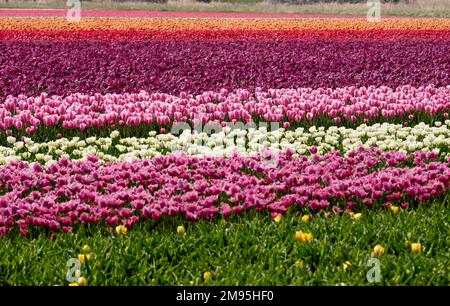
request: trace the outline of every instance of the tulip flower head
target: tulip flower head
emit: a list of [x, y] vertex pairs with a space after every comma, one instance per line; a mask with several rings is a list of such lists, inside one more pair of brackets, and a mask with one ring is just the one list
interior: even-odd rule
[[86, 278], [84, 277], [80, 277], [78, 280], [79, 287], [80, 286], [87, 286], [88, 282]]
[[203, 274], [203, 278], [205, 281], [209, 281], [210, 280], [212, 276], [211, 272], [208, 271]]
[[79, 254], [78, 257], [78, 259], [81, 265], [83, 265], [85, 262], [85, 254]]
[[281, 222], [283, 218], [282, 215], [278, 215], [274, 218], [273, 218], [276, 223], [280, 223]]
[[411, 247], [412, 252], [417, 253], [415, 254], [420, 254], [421, 252], [421, 244], [419, 243], [413, 243], [412, 242]]
[[304, 266], [304, 261], [300, 259], [295, 262], [295, 266], [298, 268], [303, 268]]
[[82, 251], [85, 253], [89, 253], [91, 251], [91, 247], [90, 246], [86, 244], [86, 246], [85, 244], [82, 248]]
[[355, 213], [357, 214], [353, 214], [352, 218], [354, 219], [352, 220], [359, 221], [362, 217], [362, 213]]
[[344, 271], [345, 271], [352, 265], [350, 261], [345, 261], [347, 262], [344, 262], [342, 266]]
[[92, 257], [93, 257], [92, 254], [79, 254], [78, 257], [80, 264], [82, 265], [87, 261], [91, 261]]
[[391, 210], [394, 215], [396, 215], [399, 211], [399, 207], [398, 206], [394, 206], [394, 205], [390, 207]]
[[186, 232], [185, 227], [182, 225], [181, 225], [177, 227], [177, 233], [180, 235], [184, 235]]
[[126, 227], [122, 225], [118, 225], [115, 229], [116, 233], [120, 236], [122, 236], [126, 234], [127, 233], [127, 229]]
[[302, 231], [297, 231], [295, 234], [296, 241], [297, 240], [301, 242], [308, 242], [312, 240], [313, 239], [313, 235], [311, 233], [307, 232], [306, 233]]
[[378, 244], [374, 247], [372, 254], [373, 257], [381, 256], [382, 255], [385, 253], [385, 248], [382, 246]]

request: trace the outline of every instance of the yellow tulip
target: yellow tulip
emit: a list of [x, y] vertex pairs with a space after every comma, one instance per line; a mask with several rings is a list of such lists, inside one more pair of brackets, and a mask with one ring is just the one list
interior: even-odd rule
[[359, 221], [362, 217], [362, 213], [357, 213], [352, 216], [352, 217], [355, 221]]
[[274, 219], [274, 220], [276, 223], [280, 223], [281, 222], [283, 218], [282, 215], [277, 215]]
[[342, 266], [344, 271], [346, 271], [348, 268], [349, 267], [351, 266], [351, 262], [349, 261], [345, 261], [347, 262], [344, 262]]
[[393, 214], [395, 215], [399, 212], [399, 208], [396, 206], [391, 206], [390, 208]]
[[296, 241], [297, 240], [303, 242], [307, 242], [312, 240], [313, 238], [312, 234], [310, 233], [305, 233], [301, 231], [297, 231], [295, 234]]
[[125, 226], [121, 225], [120, 225], [116, 227], [115, 230], [118, 235], [125, 235], [127, 232], [127, 228]]
[[385, 248], [379, 244], [375, 246], [372, 253], [372, 256], [379, 256], [384, 254], [385, 252]]
[[84, 277], [80, 277], [78, 280], [78, 285], [81, 286], [87, 286], [88, 283], [86, 278]]
[[203, 277], [205, 281], [209, 281], [211, 278], [211, 272], [208, 271], [204, 273], [203, 276]]
[[85, 254], [79, 254], [78, 257], [78, 259], [81, 265], [83, 265], [85, 261]]
[[79, 260], [81, 265], [82, 265], [87, 261], [91, 261], [92, 257], [93, 257], [92, 254], [79, 254], [78, 257]]
[[70, 282], [68, 286], [79, 286], [79, 283], [77, 282], [72, 282], [71, 284]]
[[182, 225], [181, 225], [177, 227], [177, 233], [180, 235], [184, 235], [186, 231], [184, 226]]
[[309, 215], [303, 215], [301, 219], [303, 223], [308, 223], [310, 219]]
[[412, 243], [411, 245], [411, 249], [414, 253], [419, 254], [421, 251], [421, 244], [419, 243]]
[[298, 260], [295, 262], [295, 266], [299, 268], [303, 268], [304, 266], [304, 261], [302, 260]]
[[82, 249], [84, 253], [89, 253], [91, 251], [91, 247], [90, 246], [86, 244], [86, 245], [83, 246]]

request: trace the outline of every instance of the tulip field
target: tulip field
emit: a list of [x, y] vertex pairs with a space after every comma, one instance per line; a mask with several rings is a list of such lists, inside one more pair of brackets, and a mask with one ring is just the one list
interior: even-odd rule
[[[363, 17], [344, 18], [301, 15], [190, 13], [128, 15], [90, 11], [78, 22], [69, 22], [62, 16], [48, 16], [37, 10], [22, 11], [2, 10], [0, 16], [0, 285], [50, 285], [71, 286], [104, 285], [449, 285], [450, 269], [450, 19], [390, 17], [371, 23]], [[70, 258], [79, 260], [75, 279], [67, 279]], [[369, 259], [376, 259], [378, 272], [374, 274]]]

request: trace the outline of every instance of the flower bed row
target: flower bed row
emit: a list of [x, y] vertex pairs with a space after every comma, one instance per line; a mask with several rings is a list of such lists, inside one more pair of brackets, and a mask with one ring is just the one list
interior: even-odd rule
[[273, 19], [254, 18], [238, 19], [231, 18], [227, 19], [213, 18], [206, 19], [198, 18], [191, 19], [171, 18], [166, 19], [162, 18], [128, 19], [124, 18], [84, 18], [79, 22], [69, 22], [65, 19], [61, 18], [0, 18], [0, 30], [28, 30], [32, 29], [41, 30], [66, 30], [70, 31], [77, 30], [107, 29], [116, 30], [223, 30], [334, 30], [378, 30], [382, 29], [399, 30], [448, 30], [450, 27], [450, 21], [447, 19], [386, 19], [379, 22], [369, 22], [364, 19]]
[[121, 223], [128, 227], [147, 218], [157, 219], [163, 216], [183, 215], [187, 220], [210, 219], [219, 215], [228, 216], [252, 209], [263, 210], [278, 214], [286, 212], [289, 207], [299, 205], [313, 210], [329, 209], [336, 213], [347, 209], [356, 210], [363, 206], [391, 205], [398, 202], [404, 207], [424, 202], [432, 202], [448, 193], [450, 178], [449, 162], [436, 162], [437, 154], [418, 151], [411, 155], [395, 152], [384, 153], [374, 148], [367, 150], [361, 149], [350, 153], [348, 157], [343, 157], [337, 152], [322, 156], [294, 158], [289, 150], [281, 155], [276, 166], [268, 166], [260, 156], [248, 158], [237, 156], [230, 158], [207, 157], [201, 158], [178, 155], [172, 155], [142, 160], [136, 160], [131, 163], [99, 163], [98, 158], [91, 156], [85, 161], [72, 162], [64, 158], [48, 168], [44, 168], [40, 165], [21, 162], [12, 162], [0, 169], [0, 235], [4, 235], [18, 227], [21, 235], [27, 235], [30, 228], [43, 227], [55, 231], [71, 231], [72, 227], [80, 223], [105, 223], [111, 225]]
[[38, 132], [41, 138], [47, 138], [65, 130], [64, 135], [78, 134], [90, 128], [93, 135], [108, 135], [109, 129], [118, 126], [126, 130], [127, 135], [146, 136], [149, 131], [163, 129], [167, 132], [182, 129], [184, 121], [195, 127], [216, 129], [227, 124], [242, 122], [249, 124], [280, 122], [284, 128], [312, 125], [350, 125], [355, 126], [364, 121], [366, 123], [390, 121], [405, 124], [423, 121], [446, 120], [450, 109], [450, 86], [438, 88], [431, 86], [417, 88], [410, 86], [405, 86], [394, 89], [387, 87], [373, 87], [349, 87], [333, 89], [315, 89], [307, 88], [271, 90], [265, 91], [258, 89], [253, 92], [248, 90], [208, 92], [196, 96], [183, 93], [178, 96], [156, 93], [91, 95], [73, 94], [67, 97], [42, 95], [35, 97], [29, 97], [22, 95], [7, 98], [0, 106], [0, 129], [7, 130], [10, 136], [15, 129], [16, 136]]
[[450, 119], [443, 124], [436, 122], [436, 126], [431, 126], [421, 123], [412, 127], [405, 127], [399, 124], [377, 124], [370, 126], [362, 125], [354, 129], [333, 126], [327, 129], [323, 127], [299, 128], [293, 131], [282, 129], [271, 131], [264, 128], [244, 130], [225, 127], [222, 132], [210, 134], [185, 131], [179, 136], [150, 132], [148, 137], [143, 138], [133, 137], [121, 137], [119, 131], [113, 131], [109, 137], [90, 137], [83, 140], [79, 137], [69, 138], [62, 138], [47, 142], [35, 142], [31, 139], [26, 137], [18, 139], [11, 136], [7, 138], [8, 146], [0, 146], [0, 165], [5, 164], [13, 160], [21, 160], [29, 162], [38, 162], [49, 166], [61, 158], [69, 158], [74, 161], [87, 159], [91, 155], [96, 155], [104, 162], [113, 161], [130, 162], [136, 159], [151, 158], [176, 152], [183, 152], [188, 155], [205, 156], [229, 157], [236, 153], [242, 156], [252, 156], [258, 154], [262, 154], [267, 157], [273, 157], [276, 163], [277, 154], [289, 150], [293, 151], [293, 157], [308, 155], [312, 152], [322, 155], [337, 150], [345, 155], [349, 152], [356, 150], [360, 147], [369, 148], [374, 145], [382, 151], [393, 150], [408, 153], [419, 151], [439, 153], [440, 160], [445, 160], [450, 157]]
[[182, 91], [198, 94], [210, 90], [218, 91], [223, 88], [234, 90], [241, 88], [253, 90], [257, 87], [268, 88], [326, 87], [334, 88], [348, 86], [388, 86], [393, 88], [404, 85], [421, 86], [431, 84], [439, 87], [450, 85], [449, 63], [450, 55], [448, 51], [450, 44], [448, 40], [407, 40], [403, 41], [351, 41], [347, 42], [329, 41], [302, 42], [298, 41], [247, 42], [239, 41], [228, 42], [134, 41], [115, 41], [111, 42], [89, 41], [0, 41], [0, 99], [10, 95], [37, 95], [42, 92], [66, 96], [72, 93], [80, 92], [89, 94], [138, 92], [144, 90], [178, 95]]
[[450, 40], [450, 30], [183, 30], [173, 31], [151, 30], [102, 30], [96, 29], [93, 30], [0, 30], [0, 40], [110, 40], [147, 40], [170, 41], [174, 40], [179, 41], [205, 41], [216, 40], [220, 41], [239, 40], [247, 41], [288, 40], [315, 41], [318, 40], [336, 41], [363, 40], [388, 41], [409, 39], [428, 40]]

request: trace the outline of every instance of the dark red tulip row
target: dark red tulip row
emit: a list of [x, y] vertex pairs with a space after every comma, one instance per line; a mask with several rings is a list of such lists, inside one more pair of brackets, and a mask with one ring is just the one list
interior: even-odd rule
[[151, 30], [105, 30], [99, 29], [97, 30], [12, 30], [6, 30], [0, 31], [0, 40], [102, 40], [150, 40], [165, 41], [169, 40], [186, 41], [227, 41], [231, 40], [254, 41], [289, 40], [313, 41], [320, 40], [344, 41], [361, 40], [387, 41], [410, 39], [428, 40], [433, 39], [450, 40], [450, 30], [274, 30], [185, 30], [173, 31]]

